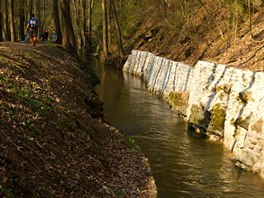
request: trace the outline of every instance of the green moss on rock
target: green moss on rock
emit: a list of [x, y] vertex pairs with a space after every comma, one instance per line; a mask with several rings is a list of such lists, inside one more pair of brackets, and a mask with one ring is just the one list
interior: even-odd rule
[[205, 118], [204, 107], [202, 106], [196, 105], [192, 105], [191, 110], [191, 114], [189, 119], [189, 123], [190, 122], [197, 125], [202, 125], [203, 122]]
[[186, 112], [189, 98], [189, 92], [171, 92], [169, 96], [169, 100], [173, 109], [186, 116]]
[[211, 131], [220, 135], [221, 136], [222, 136], [224, 129], [225, 118], [226, 116], [225, 107], [222, 105], [218, 103], [217, 105], [216, 103], [210, 111], [211, 112], [210, 121], [208, 128], [208, 131]]

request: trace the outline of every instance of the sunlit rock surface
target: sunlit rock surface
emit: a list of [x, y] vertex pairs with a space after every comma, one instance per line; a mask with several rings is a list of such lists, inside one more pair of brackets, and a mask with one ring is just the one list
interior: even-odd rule
[[264, 105], [264, 73], [228, 67], [224, 65], [211, 63], [203, 61], [198, 61], [194, 67], [190, 67], [182, 63], [173, 61], [153, 55], [152, 53], [133, 50], [122, 70], [131, 73], [142, 78], [146, 83], [149, 90], [153, 93], [165, 99], [171, 106], [188, 120], [190, 129], [202, 136], [207, 136], [212, 140], [217, 140], [222, 141], [227, 148], [234, 154], [238, 166], [256, 172], [264, 178]]

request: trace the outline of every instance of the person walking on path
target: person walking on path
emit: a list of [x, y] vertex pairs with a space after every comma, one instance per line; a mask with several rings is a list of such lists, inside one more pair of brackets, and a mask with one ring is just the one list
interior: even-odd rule
[[27, 22], [27, 25], [25, 31], [25, 35], [26, 35], [28, 28], [29, 30], [30, 38], [30, 42], [33, 47], [34, 45], [35, 47], [38, 33], [38, 19], [36, 19], [34, 14], [32, 12], [31, 17]]

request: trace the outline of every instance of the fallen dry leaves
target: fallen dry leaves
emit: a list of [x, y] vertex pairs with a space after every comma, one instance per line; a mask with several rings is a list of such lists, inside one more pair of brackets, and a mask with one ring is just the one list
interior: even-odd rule
[[1, 117], [0, 124], [0, 197], [132, 197], [149, 197], [148, 185], [151, 180], [151, 173], [147, 161], [138, 150], [128, 147], [122, 134], [103, 122], [102, 102], [98, 100], [93, 89], [94, 77], [87, 66], [83, 65], [61, 48], [49, 46], [38, 46], [32, 49], [29, 45], [16, 43], [0, 43], [0, 113]]

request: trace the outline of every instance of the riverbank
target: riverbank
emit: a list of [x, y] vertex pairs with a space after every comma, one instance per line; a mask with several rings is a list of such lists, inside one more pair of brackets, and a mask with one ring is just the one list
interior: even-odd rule
[[194, 131], [196, 136], [208, 137], [212, 140], [222, 142], [230, 150], [237, 165], [243, 168], [257, 173], [264, 179], [264, 166], [263, 162], [264, 156], [264, 133], [263, 120], [264, 116], [263, 111], [264, 100], [263, 85], [264, 73], [230, 67], [220, 64], [216, 64], [204, 61], [198, 61], [194, 68], [180, 62], [173, 61], [153, 55], [152, 53], [134, 50], [128, 59], [123, 69], [125, 71], [141, 77], [146, 83], [149, 90], [153, 93], [163, 98], [171, 105], [173, 109], [181, 114], [189, 123], [189, 129]]
[[33, 197], [43, 197], [47, 196], [54, 197], [65, 196], [94, 197], [155, 197], [155, 186], [147, 160], [139, 151], [135, 149], [132, 143], [126, 140], [121, 132], [104, 123], [102, 107], [102, 103], [97, 97], [94, 91], [94, 86], [97, 82], [90, 68], [80, 63], [66, 51], [58, 47], [40, 45], [34, 48], [26, 44], [14, 43], [0, 43], [0, 112], [1, 116], [0, 125], [0, 146], [1, 150], [0, 157], [0, 196]]

